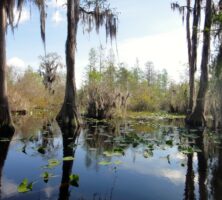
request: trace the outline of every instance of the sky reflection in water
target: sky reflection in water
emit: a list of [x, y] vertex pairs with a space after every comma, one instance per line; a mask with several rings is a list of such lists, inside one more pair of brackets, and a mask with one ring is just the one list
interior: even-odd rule
[[[216, 133], [212, 134], [209, 130], [186, 130], [179, 121], [172, 121], [164, 120], [160, 121], [146, 120], [128, 121], [110, 125], [103, 123], [95, 123], [91, 122], [87, 123], [85, 127], [78, 132], [75, 130], [61, 130], [55, 121], [43, 121], [39, 119], [28, 119], [21, 123], [13, 137], [8, 139], [4, 137], [0, 143], [0, 160], [1, 182], [0, 191], [1, 199], [76, 199], [80, 200], [87, 199], [116, 200], [175, 199], [220, 199], [222, 192], [222, 152], [221, 139], [220, 135]], [[17, 188], [24, 178], [34, 182], [32, 191], [22, 194], [17, 193]], [[79, 175], [79, 187], [74, 187], [69, 184], [69, 176], [73, 173]], [[57, 159], [61, 164], [51, 169], [46, 168], [49, 159]], [[54, 174], [46, 184], [41, 176], [45, 171]], [[63, 161], [63, 157], [73, 157], [76, 159], [69, 161]], [[100, 165], [104, 161], [110, 165]]]

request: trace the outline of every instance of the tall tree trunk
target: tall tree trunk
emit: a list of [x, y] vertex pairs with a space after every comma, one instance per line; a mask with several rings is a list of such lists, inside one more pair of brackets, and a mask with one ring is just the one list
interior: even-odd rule
[[[201, 7], [201, 0], [195, 0], [194, 4], [193, 17], [192, 34], [192, 38], [190, 41], [190, 21], [190, 13], [188, 10], [187, 17], [187, 32], [188, 48], [189, 68], [189, 87], [190, 91], [189, 98], [189, 107], [188, 114], [191, 114], [193, 110], [194, 105], [195, 87], [195, 74], [197, 67], [196, 68], [197, 62], [197, 57], [198, 37], [198, 28], [200, 23]], [[189, 10], [190, 7], [190, 0], [187, 0], [187, 4]]]
[[76, 127], [79, 126], [79, 117], [77, 107], [77, 95], [75, 77], [75, 59], [76, 43], [77, 29], [79, 18], [79, 0], [68, 0], [67, 3], [67, 16], [68, 32], [66, 44], [66, 65], [67, 69], [66, 82], [65, 96], [63, 105], [60, 112], [57, 117], [57, 121], [65, 126], [72, 126]]
[[190, 12], [191, 4], [191, 0], [187, 0], [187, 11], [186, 22], [186, 26], [187, 40], [188, 52], [188, 56], [189, 66], [191, 66], [192, 58], [192, 50], [191, 52], [192, 48], [191, 38], [190, 23]]
[[187, 120], [187, 123], [192, 126], [201, 126], [206, 125], [205, 114], [205, 100], [208, 87], [208, 67], [210, 51], [210, 46], [211, 36], [210, 34], [212, 22], [212, 0], [207, 0], [206, 3], [206, 9], [204, 31], [203, 47], [202, 54], [201, 68], [200, 85], [197, 98], [196, 100], [196, 104], [195, 108], [193, 112]]
[[214, 94], [213, 92], [214, 98], [214, 103], [210, 106], [212, 106], [211, 112], [213, 117], [214, 124], [214, 128], [222, 128], [222, 72], [222, 41], [220, 41], [219, 49], [215, 62], [215, 69], [214, 76], [213, 78], [215, 79], [214, 88]]
[[6, 72], [7, 68], [6, 63], [6, 30], [7, 22], [6, 9], [4, 5], [5, 4], [4, 1], [0, 1], [0, 127], [3, 126], [11, 126], [11, 118], [8, 101], [7, 92]]

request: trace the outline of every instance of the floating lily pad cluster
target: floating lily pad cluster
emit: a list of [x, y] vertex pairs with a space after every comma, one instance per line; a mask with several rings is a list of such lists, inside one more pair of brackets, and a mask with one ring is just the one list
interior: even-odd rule
[[[65, 157], [64, 156], [62, 160], [53, 159], [49, 159], [47, 165], [43, 166], [43, 169], [49, 169], [51, 170], [60, 165], [62, 161], [66, 162], [73, 161], [75, 157], [69, 156]], [[25, 178], [19, 185], [17, 188], [18, 192], [21, 193], [25, 193], [33, 190], [33, 184], [37, 182], [38, 180], [30, 182], [29, 182], [27, 178]], [[46, 171], [40, 175], [40, 179], [41, 177], [46, 184], [49, 180], [50, 179], [56, 177], [58, 177], [53, 174], [54, 173], [50, 173]], [[79, 178], [79, 176], [74, 174], [71, 174], [69, 178], [70, 178], [70, 180], [69, 184], [73, 186], [78, 186]]]

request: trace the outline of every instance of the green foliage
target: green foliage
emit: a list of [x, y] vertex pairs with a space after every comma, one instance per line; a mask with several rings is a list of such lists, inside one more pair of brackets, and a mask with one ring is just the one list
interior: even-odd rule
[[44, 168], [52, 169], [58, 166], [58, 164], [59, 166], [61, 162], [59, 160], [55, 159], [52, 159], [48, 160], [48, 166], [47, 164]]
[[113, 150], [115, 151], [106, 151], [102, 153], [107, 157], [120, 156], [124, 155], [123, 154], [122, 152], [117, 151]]
[[74, 157], [70, 156], [66, 157], [65, 158], [64, 156], [63, 161], [73, 161], [74, 159]]
[[106, 166], [108, 165], [111, 165], [113, 163], [111, 162], [106, 161], [102, 161], [97, 164], [101, 165]]
[[[102, 60], [102, 64], [98, 60], [98, 52], [94, 49], [90, 51], [89, 64], [89, 68], [87, 68], [87, 76], [86, 84], [81, 88], [80, 99], [82, 109], [87, 111], [90, 107], [90, 113], [98, 113], [102, 110], [108, 113], [103, 116], [106, 118], [117, 116], [122, 116], [127, 110], [139, 112], [156, 112], [161, 111], [179, 113], [186, 113], [188, 97], [188, 91], [187, 93], [188, 83], [183, 83], [175, 84], [170, 81], [166, 70], [159, 71], [155, 70], [154, 64], [148, 61], [145, 65], [145, 70], [142, 70], [138, 60], [133, 68], [129, 68], [125, 63], [116, 64], [115, 57], [112, 51], [108, 52], [107, 58]], [[95, 117], [92, 115], [86, 115], [90, 117]], [[102, 70], [101, 69], [100, 65], [103, 65]]]
[[44, 182], [47, 183], [48, 182], [50, 178], [54, 177], [52, 173], [45, 172], [40, 176], [42, 177]]
[[219, 12], [214, 14], [212, 19], [214, 24], [217, 23], [215, 24], [219, 23], [217, 24], [222, 24], [222, 12], [221, 11]]
[[27, 178], [25, 178], [20, 184], [17, 189], [19, 193], [25, 193], [31, 191], [33, 187], [33, 182], [31, 182], [29, 183]]
[[[187, 107], [188, 91], [187, 93], [188, 84], [184, 82], [176, 84], [170, 81], [166, 70], [159, 71], [155, 70], [155, 65], [151, 62], [147, 62], [143, 70], [138, 60], [133, 67], [128, 66], [124, 63], [117, 64], [113, 51], [109, 51], [105, 57], [105, 50], [101, 46], [99, 50], [91, 49], [89, 56], [89, 64], [86, 70], [86, 79], [84, 84], [78, 91], [78, 102], [81, 112], [85, 112], [87, 116], [92, 118], [103, 119], [126, 116], [126, 111], [147, 112], [157, 112], [161, 111], [177, 113], [185, 113]], [[8, 86], [9, 90], [9, 99], [12, 110], [22, 110], [31, 111], [38, 109], [53, 110], [53, 112], [57, 112], [64, 97], [65, 85], [65, 75], [56, 73], [56, 78], [50, 86], [52, 92], [48, 93], [48, 89], [44, 84], [45, 77], [34, 71], [30, 67], [22, 74], [17, 74], [13, 68], [9, 68]], [[55, 63], [49, 59], [49, 61], [55, 64], [57, 61], [57, 57], [55, 54]], [[39, 148], [38, 151], [44, 154], [44, 149]], [[49, 58], [43, 58], [47, 61]]]
[[79, 186], [79, 175], [73, 174], [72, 173], [69, 177], [70, 185], [77, 187]]
[[53, 84], [53, 89], [54, 93], [52, 94], [48, 92], [43, 83], [43, 79], [38, 72], [33, 71], [30, 66], [23, 74], [17, 74], [12, 66], [10, 69], [8, 75], [8, 84], [9, 96], [10, 106], [12, 110], [22, 110], [31, 111], [35, 109], [51, 109], [55, 111], [60, 105], [63, 100], [64, 96], [65, 79], [62, 74], [57, 74], [57, 78]]

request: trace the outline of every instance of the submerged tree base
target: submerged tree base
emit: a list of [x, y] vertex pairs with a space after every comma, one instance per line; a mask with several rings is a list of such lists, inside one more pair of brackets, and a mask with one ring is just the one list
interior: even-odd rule
[[0, 129], [9, 130], [14, 130], [13, 124], [11, 118], [11, 116], [9, 108], [7, 104], [3, 104], [5, 105], [0, 105]]
[[68, 128], [75, 127], [79, 127], [80, 125], [79, 115], [78, 114], [77, 109], [73, 108], [73, 106], [68, 104], [64, 104], [62, 107], [61, 111], [59, 113], [56, 118], [57, 121], [60, 126], [61, 127]]
[[192, 114], [186, 117], [185, 121], [188, 126], [193, 127], [206, 127], [207, 125], [205, 116], [202, 113], [194, 112]]
[[5, 138], [10, 137], [14, 134], [15, 130], [14, 126], [12, 125], [3, 125], [1, 126], [0, 127], [0, 137], [7, 137]]

